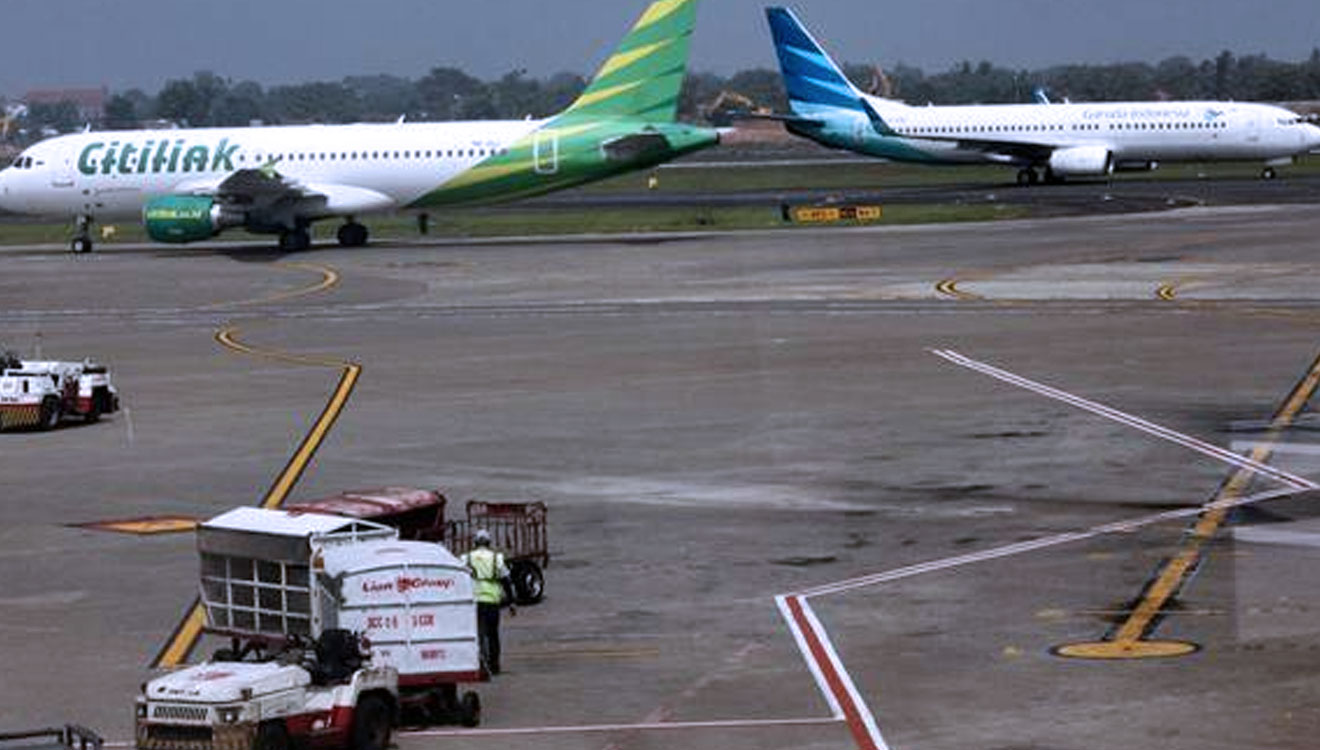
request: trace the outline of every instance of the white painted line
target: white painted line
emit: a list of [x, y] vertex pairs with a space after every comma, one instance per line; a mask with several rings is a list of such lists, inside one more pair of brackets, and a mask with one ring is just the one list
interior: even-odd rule
[[888, 750], [869, 709], [861, 697], [828, 638], [827, 633], [803, 597], [795, 595], [778, 597], [782, 605], [781, 611], [792, 628], [803, 636], [798, 642], [800, 652], [814, 674], [819, 674], [818, 685], [828, 701], [833, 696], [833, 703], [839, 707], [842, 721], [847, 725], [858, 750]]
[[799, 650], [803, 656], [820, 692], [829, 706], [831, 714], [835, 719], [842, 719], [843, 712], [833, 692], [829, 689], [819, 664], [810, 655], [810, 649], [800, 626], [788, 607], [787, 598], [781, 595], [775, 597], [776, 603], [793, 636]]
[[[845, 689], [855, 711], [860, 719], [876, 750], [889, 750], [884, 740], [869, 707], [858, 691], [849, 673], [837, 653], [826, 631], [806, 598], [802, 597], [800, 601], [803, 612], [809, 621]], [[851, 723], [852, 719], [846, 716]]]
[[790, 726], [808, 726], [840, 723], [841, 719], [836, 717], [818, 718], [795, 719], [761, 719], [676, 722], [624, 723], [613, 724], [473, 729], [444, 729], [405, 731], [397, 734], [401, 737], [442, 737], [465, 736], [472, 737], [541, 734], [562, 734], [636, 731], [680, 730]]
[[1230, 499], [1104, 524], [1080, 531], [1062, 533], [1028, 541], [903, 567], [884, 572], [826, 584], [798, 592], [798, 596], [810, 598], [867, 587], [926, 574], [1017, 555], [1114, 533], [1127, 533], [1149, 525], [1196, 516], [1213, 509], [1225, 509], [1295, 496], [1302, 491], [1291, 489], [1277, 489], [1235, 499]]
[[1320, 486], [1308, 479], [1237, 454], [1231, 451], [1127, 413], [1026, 378], [967, 357], [951, 350], [932, 350], [932, 353], [950, 362], [1005, 382], [1071, 405], [1187, 448], [1225, 463], [1262, 475], [1298, 489], [1308, 489]]

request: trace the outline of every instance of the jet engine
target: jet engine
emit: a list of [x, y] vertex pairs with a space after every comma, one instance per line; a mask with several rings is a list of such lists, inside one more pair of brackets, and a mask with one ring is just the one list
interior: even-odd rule
[[1107, 175], [1113, 171], [1114, 164], [1112, 154], [1105, 145], [1088, 145], [1058, 149], [1051, 154], [1048, 164], [1050, 172], [1055, 176], [1059, 177]]
[[186, 243], [207, 239], [214, 236], [227, 227], [242, 225], [244, 221], [243, 215], [228, 209], [210, 196], [166, 195], [148, 199], [143, 206], [143, 221], [148, 235], [155, 241], [166, 243]]

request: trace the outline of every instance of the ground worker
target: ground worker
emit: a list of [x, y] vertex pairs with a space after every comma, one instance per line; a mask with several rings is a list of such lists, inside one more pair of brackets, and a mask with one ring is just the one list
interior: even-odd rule
[[[502, 553], [491, 549], [491, 536], [485, 529], [478, 529], [473, 536], [473, 548], [462, 556], [474, 579], [474, 592], [477, 605], [478, 635], [481, 657], [491, 675], [500, 673], [500, 644], [499, 631], [500, 609], [503, 603], [510, 600], [508, 593], [511, 589], [510, 575]], [[516, 612], [510, 603], [511, 615]]]

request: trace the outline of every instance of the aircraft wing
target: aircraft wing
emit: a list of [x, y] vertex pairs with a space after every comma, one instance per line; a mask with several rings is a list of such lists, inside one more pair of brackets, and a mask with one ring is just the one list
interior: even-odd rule
[[979, 151], [993, 157], [1002, 157], [1001, 161], [1008, 163], [1036, 163], [1048, 160], [1050, 155], [1060, 146], [1054, 144], [970, 138], [952, 136], [924, 135], [910, 137], [916, 139], [944, 141], [957, 143], [960, 150]]
[[1003, 140], [980, 138], [970, 138], [965, 135], [948, 135], [934, 134], [906, 135], [892, 129], [865, 98], [861, 97], [857, 100], [868, 117], [874, 130], [882, 136], [919, 140], [940, 141], [958, 144], [959, 149], [980, 151], [1006, 163], [1033, 163], [1046, 160], [1059, 145], [1046, 142], [1031, 142], [1019, 140]]
[[223, 203], [243, 208], [250, 212], [272, 211], [291, 212], [297, 216], [310, 219], [386, 210], [396, 204], [392, 198], [376, 191], [350, 185], [331, 183], [305, 183], [277, 173], [272, 164], [262, 168], [237, 170], [219, 179], [185, 181], [175, 186], [175, 192], [187, 194], [211, 196]]

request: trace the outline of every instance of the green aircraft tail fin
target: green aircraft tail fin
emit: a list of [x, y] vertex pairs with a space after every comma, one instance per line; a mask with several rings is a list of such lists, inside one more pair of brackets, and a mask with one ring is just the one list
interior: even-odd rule
[[644, 12], [579, 97], [560, 117], [612, 117], [638, 119], [654, 122], [674, 121], [688, 57], [689, 43], [696, 21], [696, 0], [656, 0]]

